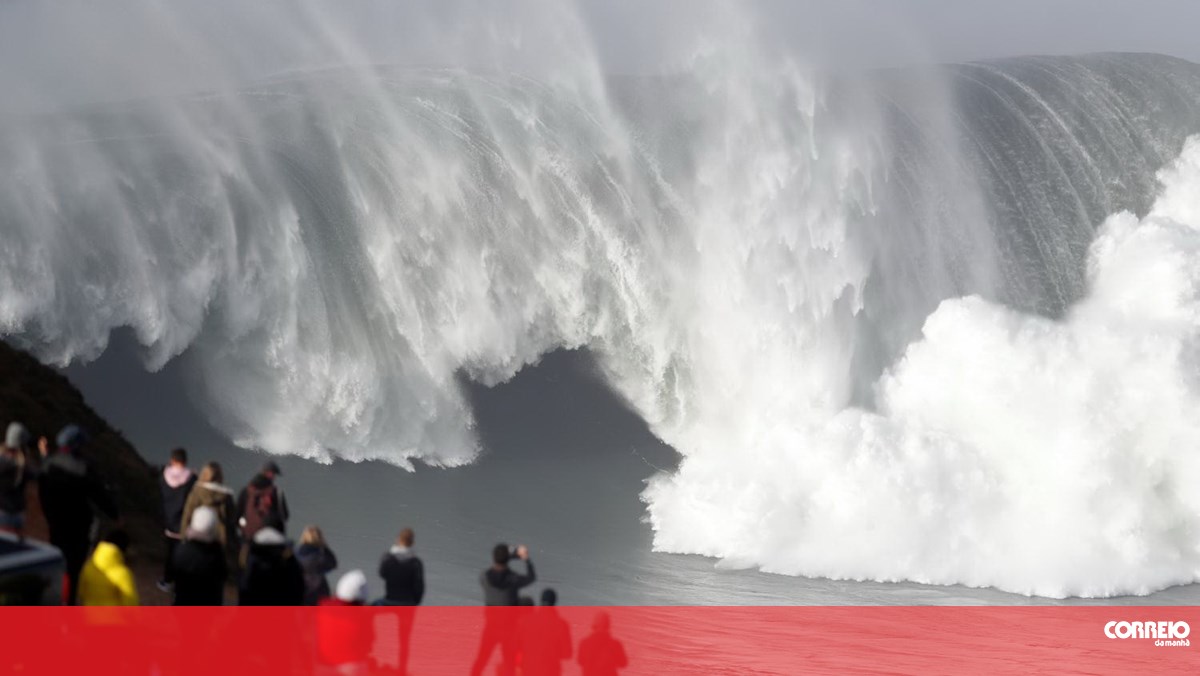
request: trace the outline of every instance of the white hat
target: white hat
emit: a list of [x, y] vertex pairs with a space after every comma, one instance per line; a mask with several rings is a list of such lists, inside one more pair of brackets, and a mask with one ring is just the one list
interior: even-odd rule
[[264, 527], [257, 531], [253, 537], [253, 543], [261, 545], [283, 545], [287, 543], [285, 536], [279, 531], [270, 527]]
[[337, 599], [349, 603], [365, 603], [368, 595], [366, 575], [361, 571], [356, 569], [345, 573], [338, 581], [335, 595]]
[[215, 509], [209, 506], [201, 506], [196, 508], [192, 514], [188, 530], [188, 537], [191, 539], [208, 542], [212, 541], [215, 537], [216, 530], [218, 523], [218, 515]]
[[18, 422], [11, 422], [7, 428], [5, 439], [5, 445], [12, 449], [22, 449], [28, 446], [32, 442], [32, 438], [26, 427]]

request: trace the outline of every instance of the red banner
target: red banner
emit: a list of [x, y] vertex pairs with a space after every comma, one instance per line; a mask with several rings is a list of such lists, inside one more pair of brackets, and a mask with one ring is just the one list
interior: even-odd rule
[[4, 656], [10, 673], [183, 674], [283, 673], [312, 674], [398, 673], [407, 652], [407, 671], [418, 675], [486, 673], [540, 674], [619, 673], [626, 674], [979, 673], [1200, 674], [1200, 653], [1192, 644], [1191, 627], [1200, 627], [1200, 607], [587, 607], [489, 609], [465, 607], [322, 607], [303, 608], [0, 608]]

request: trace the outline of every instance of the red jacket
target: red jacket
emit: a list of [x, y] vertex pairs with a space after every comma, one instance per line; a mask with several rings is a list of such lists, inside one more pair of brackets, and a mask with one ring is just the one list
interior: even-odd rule
[[318, 658], [321, 663], [332, 665], [351, 664], [365, 664], [369, 658], [373, 641], [373, 628], [370, 612], [362, 607], [362, 603], [349, 603], [332, 597], [320, 600], [317, 610], [317, 642]]

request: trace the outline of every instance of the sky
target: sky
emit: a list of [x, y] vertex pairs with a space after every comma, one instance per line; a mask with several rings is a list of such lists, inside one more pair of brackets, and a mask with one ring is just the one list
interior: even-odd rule
[[[1102, 51], [1152, 51], [1200, 61], [1200, 42], [1195, 35], [1200, 24], [1200, 3], [1196, 0], [750, 0], [739, 4], [753, 7], [769, 31], [796, 46], [807, 49], [820, 60], [862, 66], [902, 65], [915, 62], [950, 62], [1032, 54], [1068, 54]], [[659, 13], [687, 14], [663, 2], [640, 3], [635, 0], [599, 0], [585, 3], [585, 10], [603, 36], [600, 43], [606, 50], [620, 49], [614, 38], [627, 28], [644, 34], [645, 41], [653, 42], [650, 26], [662, 23], [661, 15], [645, 23], [630, 20], [642, 5], [657, 7]]]
[[[0, 0], [0, 88], [8, 101], [40, 108], [64, 101], [121, 98], [215, 87], [233, 80], [251, 80], [282, 71], [343, 62], [420, 63], [535, 69], [564, 61], [564, 54], [584, 47], [598, 58], [597, 67], [609, 73], [665, 72], [677, 67], [701, 32], [720, 40], [733, 23], [708, 0], [341, 0], [70, 0]], [[1065, 54], [1101, 51], [1153, 51], [1199, 61], [1200, 0], [730, 0], [755, 41], [770, 41], [819, 66], [860, 68], [930, 62], [949, 62], [1028, 54]]]

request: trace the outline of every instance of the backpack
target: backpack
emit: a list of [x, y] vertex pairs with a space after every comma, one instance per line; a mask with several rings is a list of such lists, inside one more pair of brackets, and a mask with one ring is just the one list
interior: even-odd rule
[[274, 485], [269, 485], [263, 488], [250, 485], [246, 487], [247, 497], [245, 511], [243, 515], [244, 523], [242, 531], [245, 538], [250, 539], [261, 529], [268, 526], [278, 529], [282, 527], [275, 502], [276, 496], [276, 490]]

